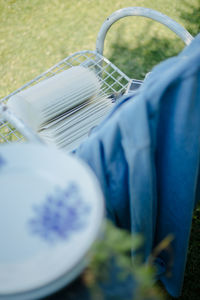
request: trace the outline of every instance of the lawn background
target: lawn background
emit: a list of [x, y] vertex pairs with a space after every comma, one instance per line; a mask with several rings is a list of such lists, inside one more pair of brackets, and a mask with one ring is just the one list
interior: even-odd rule
[[[200, 18], [200, 0], [119, 0], [23, 0], [0, 0], [0, 18], [1, 22], [0, 31], [0, 98], [6, 95], [34, 77], [72, 53], [82, 50], [94, 50], [98, 32], [106, 17], [116, 10], [124, 7], [133, 6], [143, 6], [155, 9], [173, 18], [188, 29], [195, 36], [200, 30], [199, 20]], [[146, 72], [150, 70], [154, 65], [165, 58], [178, 53], [184, 46], [183, 42], [173, 33], [162, 25], [154, 21], [141, 17], [128, 17], [117, 22], [110, 30], [107, 36], [105, 46], [105, 56], [108, 58], [128, 75], [137, 78], [143, 78]]]
[[[0, 0], [0, 17], [1, 21], [0, 32], [0, 99], [72, 53], [82, 50], [94, 50], [98, 32], [105, 19], [114, 11], [124, 7], [133, 6], [142, 6], [155, 9], [171, 17], [182, 25], [194, 36], [200, 31], [200, 0], [107, 0]], [[118, 21], [109, 31], [106, 39], [104, 55], [108, 58], [130, 77], [141, 79], [154, 65], [168, 57], [175, 55], [185, 46], [177, 36], [164, 26], [148, 19], [139, 17], [129, 17]], [[192, 236], [189, 251], [189, 258], [186, 272], [183, 295], [180, 299], [200, 299], [200, 256], [199, 252], [200, 240], [200, 213], [198, 209], [194, 218]]]

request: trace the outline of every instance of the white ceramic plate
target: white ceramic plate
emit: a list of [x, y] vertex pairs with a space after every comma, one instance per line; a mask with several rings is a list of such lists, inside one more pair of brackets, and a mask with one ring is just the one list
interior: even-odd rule
[[12, 144], [0, 146], [0, 269], [0, 299], [34, 299], [46, 296], [62, 287], [78, 275], [85, 265], [88, 252], [99, 233], [103, 219], [104, 210], [103, 197], [98, 183], [93, 173], [84, 163], [73, 156], [47, 146], [28, 144]]

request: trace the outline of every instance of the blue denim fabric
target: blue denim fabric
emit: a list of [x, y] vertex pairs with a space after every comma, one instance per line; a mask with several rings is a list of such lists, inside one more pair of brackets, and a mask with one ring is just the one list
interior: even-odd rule
[[193, 212], [197, 197], [200, 193], [199, 182], [200, 138], [200, 34], [178, 56], [168, 59], [155, 67], [138, 92], [134, 97], [124, 97], [104, 121], [98, 126], [87, 140], [77, 149], [76, 154], [86, 162], [92, 168], [100, 182], [105, 198], [108, 217], [118, 226], [129, 230], [133, 233], [138, 231], [146, 237], [143, 251], [145, 260], [147, 260], [154, 247], [169, 234], [173, 234], [174, 238], [172, 243], [173, 263], [171, 267], [171, 254], [165, 251], [160, 254], [156, 262], [161, 271], [165, 265], [171, 272], [171, 277], [164, 271], [159, 277], [170, 294], [176, 298], [180, 295], [182, 287]]

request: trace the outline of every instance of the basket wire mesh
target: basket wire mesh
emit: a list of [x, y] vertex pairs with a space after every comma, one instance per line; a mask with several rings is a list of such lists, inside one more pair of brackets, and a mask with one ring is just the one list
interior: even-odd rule
[[[77, 52], [69, 56], [63, 60], [21, 87], [5, 97], [0, 100], [0, 103], [6, 104], [7, 100], [12, 96], [40, 82], [74, 66], [82, 66], [94, 71], [101, 83], [101, 92], [105, 94], [110, 97], [110, 101], [117, 98], [117, 97], [125, 92], [130, 81], [130, 78], [120, 70], [106, 58], [94, 51], [85, 50], [83, 51]], [[3, 120], [0, 116], [0, 143], [16, 141], [21, 141], [25, 140], [24, 136], [12, 125], [7, 121]]]

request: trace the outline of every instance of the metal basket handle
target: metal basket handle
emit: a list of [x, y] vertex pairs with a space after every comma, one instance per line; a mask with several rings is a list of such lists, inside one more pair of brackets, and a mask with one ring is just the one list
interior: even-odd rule
[[96, 44], [96, 49], [97, 53], [103, 55], [104, 45], [104, 41], [107, 33], [110, 27], [117, 21], [122, 18], [130, 16], [141, 16], [152, 19], [166, 26], [178, 35], [183, 41], [188, 46], [193, 39], [193, 37], [185, 28], [169, 17], [157, 11], [148, 8], [140, 7], [128, 7], [116, 11], [108, 17], [101, 27], [97, 37]]

